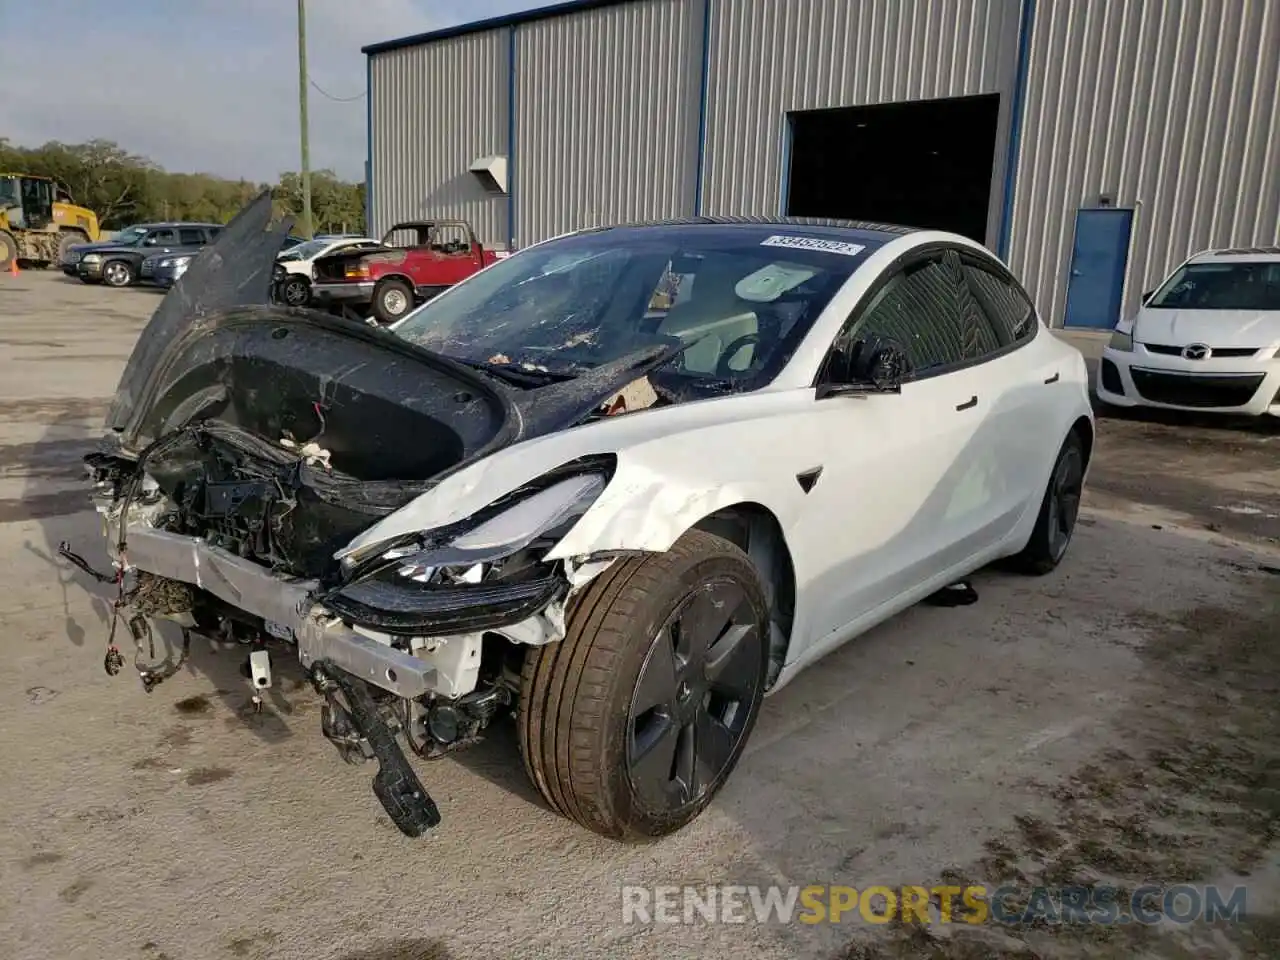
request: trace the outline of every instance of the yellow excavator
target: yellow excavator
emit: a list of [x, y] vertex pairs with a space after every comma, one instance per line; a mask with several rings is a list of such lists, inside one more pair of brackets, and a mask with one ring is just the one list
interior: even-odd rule
[[25, 261], [34, 266], [45, 267], [58, 263], [67, 249], [74, 244], [96, 242], [100, 239], [99, 220], [92, 211], [76, 204], [64, 186], [51, 178], [24, 174], [0, 173], [0, 270], [9, 270], [13, 261]]

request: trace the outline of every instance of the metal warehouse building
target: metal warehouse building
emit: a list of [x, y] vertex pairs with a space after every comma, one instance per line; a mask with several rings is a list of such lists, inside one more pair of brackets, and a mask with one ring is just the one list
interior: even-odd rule
[[984, 241], [1012, 264], [1054, 325], [1108, 326], [1189, 252], [1211, 246], [1274, 245], [1280, 234], [1280, 0], [582, 0], [368, 47], [370, 224], [376, 235], [404, 218], [465, 218], [492, 245], [516, 248], [583, 226], [693, 215], [791, 215], [867, 219], [952, 229]]

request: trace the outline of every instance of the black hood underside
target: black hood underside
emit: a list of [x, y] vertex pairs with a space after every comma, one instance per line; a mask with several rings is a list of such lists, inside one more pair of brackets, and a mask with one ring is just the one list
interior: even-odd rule
[[456, 470], [513, 443], [569, 428], [589, 417], [622, 388], [668, 360], [680, 349], [663, 345], [638, 351], [573, 379], [525, 389], [415, 345], [385, 330], [321, 313], [268, 304], [269, 275], [289, 225], [270, 226], [270, 194], [262, 194], [230, 223], [216, 242], [201, 253], [162, 301], [131, 355], [106, 422], [119, 454], [138, 461], [181, 509], [170, 525], [198, 535], [222, 535], [228, 547], [299, 574], [320, 575], [337, 547]]

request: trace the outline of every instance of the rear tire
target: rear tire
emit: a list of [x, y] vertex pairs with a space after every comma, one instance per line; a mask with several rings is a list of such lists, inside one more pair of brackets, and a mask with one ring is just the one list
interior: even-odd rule
[[136, 278], [134, 267], [126, 260], [110, 260], [103, 264], [102, 273], [102, 280], [106, 285], [117, 288], [126, 287], [134, 283]]
[[7, 271], [12, 270], [12, 264], [16, 262], [18, 258], [18, 251], [16, 243], [8, 233], [0, 233], [0, 270]]
[[398, 280], [386, 280], [379, 284], [374, 293], [372, 308], [373, 315], [382, 325], [388, 325], [402, 319], [413, 307], [413, 292], [407, 284]]
[[560, 814], [603, 836], [630, 842], [670, 835], [696, 818], [715, 796], [736, 765], [759, 713], [767, 678], [769, 622], [767, 605], [753, 564], [734, 544], [696, 529], [688, 532], [666, 553], [618, 561], [576, 597], [569, 614], [565, 639], [526, 652], [518, 717], [520, 747], [528, 775], [547, 803]]
[[1035, 576], [1048, 574], [1057, 567], [1065, 555], [1075, 529], [1083, 486], [1085, 463], [1084, 445], [1077, 429], [1072, 429], [1064, 441], [1054, 464], [1031, 538], [1025, 548], [1010, 560], [1010, 567], [1022, 573]]

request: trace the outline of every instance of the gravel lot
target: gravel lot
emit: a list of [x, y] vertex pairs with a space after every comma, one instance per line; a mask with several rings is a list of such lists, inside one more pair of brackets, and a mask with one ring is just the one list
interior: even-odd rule
[[[0, 676], [0, 719], [12, 772], [0, 782], [0, 956], [17, 960], [278, 960], [491, 960], [496, 957], [1131, 957], [1280, 956], [1278, 821], [1280, 817], [1280, 652], [1280, 426], [1221, 426], [1132, 419], [1103, 421], [1085, 514], [1070, 557], [1056, 574], [1037, 582], [986, 572], [975, 580], [980, 601], [961, 609], [917, 608], [845, 648], [768, 702], [746, 757], [715, 806], [684, 834], [650, 847], [616, 847], [548, 813], [525, 782], [511, 729], [500, 725], [483, 745], [419, 769], [446, 818], [434, 837], [410, 842], [389, 825], [367, 785], [373, 769], [344, 766], [319, 731], [318, 700], [291, 673], [267, 713], [252, 715], [236, 657], [198, 650], [191, 668], [146, 696], [130, 670], [110, 679], [102, 670], [108, 610], [102, 589], [54, 558], [63, 539], [104, 563], [94, 515], [87, 511], [79, 459], [92, 443], [123, 363], [159, 294], [85, 287], [52, 271], [0, 277], [0, 562], [6, 661]], [[1221, 927], [884, 928], [853, 919], [836, 925], [623, 925], [622, 884], [931, 884], [958, 879], [989, 882], [1248, 883], [1247, 920]]]

